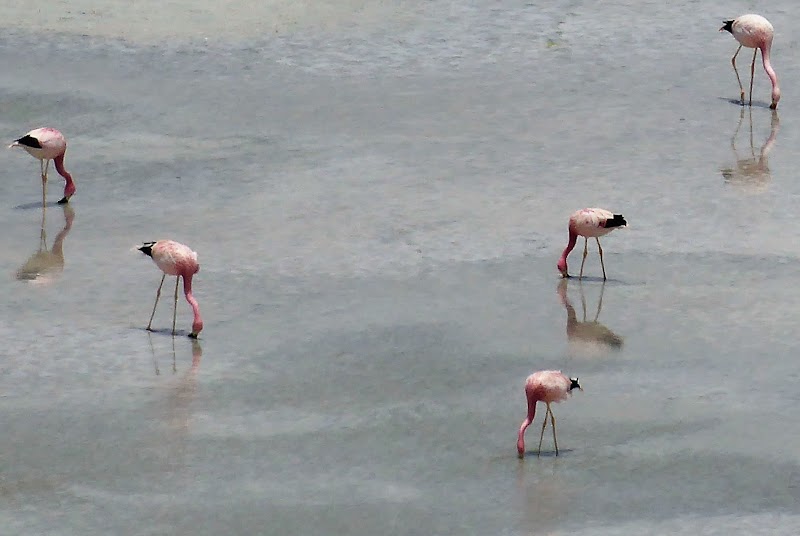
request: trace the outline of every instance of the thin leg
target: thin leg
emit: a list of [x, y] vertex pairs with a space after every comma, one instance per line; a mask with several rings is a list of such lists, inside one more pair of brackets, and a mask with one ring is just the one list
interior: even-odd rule
[[604, 267], [603, 255], [603, 251], [599, 241], [599, 238], [596, 238], [597, 244], [598, 246], [601, 263], [602, 270], [603, 274], [603, 280], [606, 281], [606, 273]]
[[754, 75], [755, 63], [759, 48], [755, 48], [753, 60], [751, 66], [751, 74], [750, 91], [749, 106], [752, 106], [752, 95], [753, 89]]
[[156, 309], [157, 304], [159, 300], [162, 286], [166, 276], [166, 274], [162, 275], [162, 279], [157, 291], [156, 299], [154, 305], [153, 310], [151, 314], [150, 320], [146, 329], [149, 331], [151, 330], [151, 326], [154, 316]]
[[550, 412], [550, 409], [548, 404], [546, 415], [545, 413], [545, 415], [541, 432], [539, 444], [537, 452], [537, 456], [540, 456], [541, 451], [541, 447], [543, 439], [543, 435], [547, 424], [547, 416]]
[[[550, 411], [551, 423], [552, 425], [554, 441], [555, 449], [556, 456], [558, 456], [558, 448], [556, 436], [556, 424], [554, 416], [552, 412], [553, 411]], [[549, 406], [548, 409], [549, 411]]]
[[176, 283], [174, 297], [173, 323], [172, 332], [173, 337], [176, 333], [176, 314], [177, 310], [178, 292], [178, 287], [180, 279], [180, 276], [176, 276]]
[[582, 275], [586, 258], [588, 253], [588, 238], [585, 237], [585, 245], [584, 249], [582, 262], [579, 277], [579, 279], [582, 278]]
[[40, 166], [42, 185], [42, 206], [44, 207], [46, 203], [46, 180], [47, 182], [46, 171], [44, 165], [44, 160], [40, 160]]
[[736, 58], [742, 47], [742, 45], [740, 45], [735, 53], [732, 58], [731, 62], [736, 75], [737, 79], [740, 89], [740, 96], [741, 104], [744, 105], [744, 98], [745, 94], [741, 82], [736, 65]]

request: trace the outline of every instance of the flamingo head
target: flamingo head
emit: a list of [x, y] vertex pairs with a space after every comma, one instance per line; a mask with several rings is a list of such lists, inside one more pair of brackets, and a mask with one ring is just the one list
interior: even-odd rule
[[567, 278], [569, 277], [568, 273], [567, 262], [565, 257], [561, 257], [558, 262], [557, 267], [563, 278]]
[[202, 331], [203, 327], [203, 321], [198, 319], [193, 322], [192, 327], [192, 331], [189, 336], [189, 337], [193, 339], [197, 339], [200, 331]]
[[776, 84], [773, 88], [771, 97], [772, 101], [769, 109], [775, 110], [777, 109], [778, 103], [781, 97], [780, 89]]
[[518, 456], [521, 460], [524, 456], [524, 448], [525, 450], [524, 444], [524, 440], [521, 438], [519, 438], [517, 444]]
[[582, 391], [584, 391], [583, 390], [579, 383], [579, 378], [575, 377], [577, 378], [570, 378], [570, 382], [571, 382], [569, 389], [571, 391], [576, 388]]
[[724, 22], [723, 26], [719, 29], [720, 33], [722, 31], [727, 31], [731, 33], [732, 33], [732, 26], [734, 22], [734, 20], [728, 20], [726, 21], [722, 21]]

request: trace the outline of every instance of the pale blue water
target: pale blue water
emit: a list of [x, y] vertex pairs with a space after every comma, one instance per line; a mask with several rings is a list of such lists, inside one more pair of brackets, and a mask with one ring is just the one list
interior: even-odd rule
[[[746, 3], [556, 1], [545, 5], [501, 2], [305, 3], [235, 4], [226, 20], [218, 6], [177, 2], [150, 8], [113, 2], [101, 10], [79, 3], [35, 11], [5, 1], [0, 42], [0, 131], [9, 142], [34, 126], [55, 125], [68, 136], [67, 166], [79, 187], [68, 212], [53, 204], [64, 186], [52, 173], [44, 225], [46, 250], [61, 238], [63, 257], [39, 253], [42, 223], [37, 162], [18, 150], [4, 153], [0, 198], [0, 341], [0, 532], [11, 534], [521, 535], [526, 534], [796, 534], [800, 526], [797, 330], [800, 267], [794, 219], [800, 188], [796, 180], [798, 136], [793, 3], [774, 2], [763, 12], [777, 28], [773, 56], [784, 94], [776, 116], [766, 108], [770, 84], [757, 65], [753, 113], [729, 102], [739, 94], [729, 61], [736, 41], [717, 32], [722, 20], [751, 10]], [[194, 283], [206, 325], [199, 342], [169, 336], [172, 285], [167, 282], [151, 335], [144, 330], [160, 276], [153, 263], [131, 247], [160, 237], [181, 240], [198, 251], [202, 268]], [[610, 280], [602, 286], [596, 252], [586, 261], [590, 279], [560, 288], [577, 315], [600, 323], [569, 339], [555, 263], [566, 242], [568, 214], [586, 205], [621, 211], [632, 225], [603, 241]], [[544, 456], [516, 460], [516, 431], [525, 414], [524, 378], [547, 367], [579, 377], [585, 390], [556, 407], [561, 455], [555, 458], [548, 430]], [[190, 310], [181, 295], [177, 320], [183, 336], [191, 324]], [[539, 419], [528, 432], [528, 448], [536, 448]], [[580, 265], [580, 250], [569, 257], [572, 271]]]

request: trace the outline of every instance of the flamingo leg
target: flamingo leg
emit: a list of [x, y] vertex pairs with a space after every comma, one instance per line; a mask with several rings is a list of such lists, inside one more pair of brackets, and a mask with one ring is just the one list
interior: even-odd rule
[[178, 292], [178, 287], [180, 279], [180, 276], [176, 276], [176, 283], [174, 297], [173, 321], [172, 333], [173, 337], [176, 333], [176, 314], [177, 310]]
[[755, 48], [754, 54], [751, 66], [751, 78], [750, 87], [749, 102], [749, 106], [752, 106], [752, 97], [754, 78], [754, 72], [756, 59], [758, 52], [759, 48]]
[[608, 278], [606, 278], [606, 274], [604, 266], [603, 255], [603, 251], [599, 241], [599, 238], [596, 238], [597, 244], [598, 246], [601, 263], [602, 270], [603, 274], [603, 279], [604, 281]]
[[550, 413], [551, 421], [553, 432], [554, 441], [555, 449], [556, 456], [558, 456], [558, 448], [556, 436], [556, 424], [555, 420], [554, 415], [550, 409], [548, 403], [548, 410]]
[[542, 429], [541, 431], [539, 444], [537, 452], [537, 457], [540, 456], [541, 452], [541, 447], [543, 439], [543, 435], [547, 424], [547, 416], [550, 412], [549, 403], [547, 406], [547, 411], [544, 418]]
[[166, 276], [166, 274], [162, 275], [162, 279], [157, 291], [156, 299], [154, 305], [148, 325], [146, 329], [151, 332], [151, 326], [154, 316], [156, 309], [157, 304], [159, 300], [162, 286]]
[[740, 89], [740, 94], [741, 104], [744, 105], [744, 98], [745, 94], [741, 82], [736, 65], [736, 58], [742, 47], [742, 45], [740, 45], [731, 60], [732, 65], [735, 72]]
[[585, 262], [588, 252], [588, 238], [585, 237], [585, 245], [584, 249], [582, 262], [580, 270], [579, 278], [581, 280]]
[[[42, 185], [42, 206], [44, 207], [46, 203], [46, 185], [47, 177], [46, 173], [47, 173], [45, 166], [45, 161], [40, 159], [40, 166]], [[49, 163], [49, 159], [47, 162]]]

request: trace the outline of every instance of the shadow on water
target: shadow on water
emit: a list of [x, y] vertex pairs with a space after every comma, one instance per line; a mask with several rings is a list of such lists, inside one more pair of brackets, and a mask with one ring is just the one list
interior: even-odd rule
[[524, 463], [526, 459], [527, 460], [535, 459], [540, 458], [547, 458], [560, 459], [564, 458], [565, 454], [573, 453], [576, 449], [567, 449], [559, 448], [558, 455], [556, 455], [555, 450], [542, 450], [540, 454], [538, 451], [533, 449], [525, 451], [524, 458], [518, 460], [520, 463]]
[[624, 339], [598, 321], [602, 308], [605, 284], [602, 285], [593, 319], [587, 321], [587, 302], [582, 284], [578, 280], [578, 286], [582, 308], [582, 317], [579, 321], [577, 313], [570, 301], [568, 295], [568, 280], [563, 278], [556, 289], [561, 302], [567, 312], [566, 330], [569, 346], [569, 352], [571, 356], [582, 357], [596, 357], [605, 355], [613, 351], [618, 351], [622, 348]]
[[750, 106], [748, 103], [742, 104], [740, 99], [731, 98], [725, 97], [718, 97], [719, 99], [735, 105], [741, 107], [743, 110], [745, 107], [752, 108], [759, 108], [770, 109], [771, 103], [760, 101], [754, 100]]
[[178, 337], [185, 337], [196, 342], [196, 341], [200, 340], [194, 338], [190, 336], [191, 332], [189, 330], [181, 329], [176, 329], [173, 335], [172, 328], [152, 328], [148, 330], [146, 327], [135, 327], [131, 328], [136, 330], [143, 331], [149, 334], [153, 334], [161, 336]]
[[777, 112], [773, 111], [771, 115], [770, 133], [757, 155], [755, 148], [753, 130], [753, 123], [752, 110], [748, 110], [749, 135], [750, 155], [742, 158], [736, 147], [736, 141], [745, 116], [745, 110], [742, 108], [737, 126], [731, 139], [730, 145], [736, 159], [735, 165], [730, 167], [724, 167], [720, 169], [725, 182], [751, 191], [763, 191], [771, 181], [771, 174], [768, 163], [768, 155], [775, 143], [780, 122]]
[[[26, 210], [42, 208], [43, 206], [41, 202], [32, 202], [18, 205], [14, 207], [14, 209], [21, 210]], [[70, 205], [68, 203], [50, 202], [44, 205], [45, 208], [50, 207], [56, 207], [60, 206], [65, 207]]]
[[64, 226], [54, 239], [52, 248], [48, 249], [46, 235], [46, 209], [42, 209], [42, 216], [38, 250], [30, 256], [22, 266], [16, 271], [16, 278], [21, 281], [28, 281], [39, 284], [52, 283], [63, 271], [65, 261], [63, 247], [64, 241], [72, 227], [75, 213], [70, 205], [61, 205], [64, 218]]
[[561, 280], [566, 281], [574, 281], [592, 283], [610, 284], [627, 285], [628, 283], [624, 281], [618, 279], [610, 278], [604, 279], [599, 276], [586, 276], [580, 277], [572, 275], [565, 278], [561, 278]]

